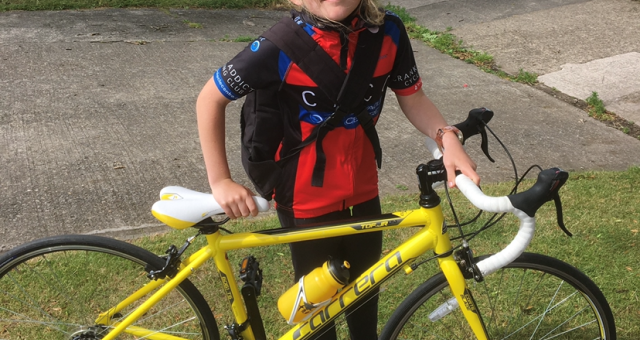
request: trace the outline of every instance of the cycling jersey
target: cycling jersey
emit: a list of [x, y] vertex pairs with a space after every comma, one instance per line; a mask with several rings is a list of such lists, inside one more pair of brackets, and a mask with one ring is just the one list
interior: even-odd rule
[[[306, 147], [292, 159], [284, 163], [282, 179], [275, 187], [275, 199], [278, 209], [291, 210], [296, 218], [310, 218], [336, 211], [370, 200], [378, 195], [378, 184], [377, 169], [373, 147], [353, 112], [344, 118], [342, 124], [327, 134], [323, 141], [326, 162], [323, 187], [315, 187], [310, 184], [316, 157], [315, 142]], [[327, 119], [335, 109], [332, 100], [285, 54], [267, 39], [259, 37], [213, 75], [214, 82], [225, 97], [231, 100], [236, 100], [257, 89], [278, 89], [278, 99], [285, 124], [284, 137], [276, 157], [278, 159], [285, 156], [312, 132], [315, 126]], [[357, 18], [351, 22], [352, 29], [348, 31], [324, 28], [312, 24], [298, 13], [293, 11], [292, 16], [346, 73], [350, 69], [360, 32], [367, 29], [383, 29], [385, 35], [375, 72], [363, 101], [361, 109], [365, 107], [376, 122], [383, 106], [387, 86], [400, 96], [410, 95], [420, 90], [422, 84], [417, 68], [408, 36], [400, 19], [393, 13], [387, 11], [382, 27], [367, 27]]]

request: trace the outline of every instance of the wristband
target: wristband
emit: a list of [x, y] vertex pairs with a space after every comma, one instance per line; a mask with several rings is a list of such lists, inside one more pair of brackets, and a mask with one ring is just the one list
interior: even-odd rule
[[462, 132], [457, 128], [453, 126], [447, 126], [440, 129], [438, 129], [435, 140], [441, 152], [444, 153], [443, 141], [443, 137], [445, 133], [450, 132], [452, 132], [456, 134], [460, 142], [463, 143], [464, 140]]

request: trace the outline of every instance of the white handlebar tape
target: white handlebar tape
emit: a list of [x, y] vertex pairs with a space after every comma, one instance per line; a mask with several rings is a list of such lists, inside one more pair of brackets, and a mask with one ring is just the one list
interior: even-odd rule
[[428, 137], [426, 137], [425, 142], [427, 148], [432, 155], [433, 155], [434, 159], [438, 159], [442, 157], [443, 155], [439, 149], [437, 143], [432, 138]]
[[503, 213], [512, 213], [518, 217], [520, 221], [519, 231], [511, 243], [501, 251], [484, 260], [480, 261], [477, 265], [483, 276], [488, 275], [505, 266], [510, 263], [523, 253], [532, 239], [535, 231], [535, 217], [530, 217], [522, 211], [514, 207], [506, 196], [498, 197], [492, 197], [485, 195], [475, 183], [465, 175], [458, 175], [456, 178], [456, 185], [472, 204], [480, 209], [488, 212]]

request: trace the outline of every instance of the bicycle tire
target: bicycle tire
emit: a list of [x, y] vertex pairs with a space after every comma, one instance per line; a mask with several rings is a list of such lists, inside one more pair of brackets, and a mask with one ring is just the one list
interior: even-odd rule
[[[161, 269], [165, 260], [144, 249], [125, 242], [103, 237], [84, 235], [70, 235], [45, 238], [17, 247], [0, 257], [0, 339], [77, 339], [100, 339], [110, 327], [94, 324], [100, 312], [104, 312], [148, 282], [147, 271]], [[219, 340], [218, 328], [209, 306], [201, 294], [191, 282], [186, 280], [132, 325], [188, 339]], [[144, 302], [144, 298], [119, 313], [114, 319], [124, 318], [137, 306]], [[143, 339], [130, 334], [122, 333], [116, 339]]]
[[[574, 267], [560, 260], [539, 254], [525, 253], [504, 268], [490, 275], [481, 283], [473, 282], [470, 287], [481, 314], [490, 339], [599, 339], [614, 340], [616, 336], [614, 319], [608, 302], [598, 287], [584, 274]], [[443, 274], [439, 273], [429, 279], [416, 289], [403, 301], [384, 327], [380, 339], [476, 339], [458, 307], [438, 320], [431, 321], [429, 315], [440, 306], [452, 298], [448, 284]], [[485, 257], [475, 258], [476, 262]]]

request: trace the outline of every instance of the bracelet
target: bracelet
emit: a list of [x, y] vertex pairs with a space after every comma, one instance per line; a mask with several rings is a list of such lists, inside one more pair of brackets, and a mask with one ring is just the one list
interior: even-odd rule
[[463, 143], [464, 140], [462, 132], [457, 128], [454, 126], [447, 126], [440, 129], [438, 129], [435, 140], [441, 152], [444, 153], [443, 141], [443, 137], [445, 133], [450, 132], [452, 132], [456, 134], [460, 142]]

